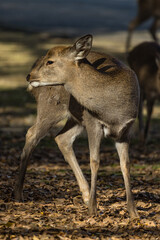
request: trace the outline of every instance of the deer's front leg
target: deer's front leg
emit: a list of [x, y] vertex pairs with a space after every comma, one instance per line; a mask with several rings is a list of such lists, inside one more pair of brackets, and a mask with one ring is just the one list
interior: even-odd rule
[[125, 185], [127, 201], [127, 208], [129, 212], [131, 218], [137, 218], [138, 216], [138, 215], [134, 202], [131, 189], [130, 178], [130, 164], [128, 150], [129, 150], [129, 146], [128, 142], [117, 142], [116, 145], [117, 151], [120, 159], [120, 163], [121, 169], [123, 176]]
[[74, 173], [76, 178], [81, 192], [82, 192], [82, 196], [85, 203], [88, 205], [89, 197], [89, 186], [87, 181], [86, 180], [78, 163], [72, 146], [75, 139], [83, 130], [83, 126], [79, 125], [72, 120], [68, 120], [67, 124], [66, 125], [58, 135], [55, 139], [56, 143], [57, 143], [59, 148], [63, 155], [65, 160], [67, 161]]
[[26, 138], [25, 145], [22, 152], [20, 159], [20, 164], [19, 168], [18, 172], [19, 171], [16, 181], [14, 192], [14, 196], [15, 200], [19, 201], [23, 201], [23, 194], [22, 189], [23, 191], [23, 185], [27, 168], [30, 157], [32, 153], [39, 141], [39, 140], [37, 137], [37, 131], [36, 124], [29, 129], [26, 135]]
[[26, 172], [29, 160], [33, 151], [39, 142], [48, 132], [51, 126], [52, 125], [46, 124], [43, 121], [39, 124], [34, 124], [28, 131], [26, 135], [26, 138], [25, 145], [22, 152], [20, 160], [19, 172], [16, 180], [14, 192], [14, 196], [15, 200], [19, 201], [23, 201], [23, 186]]

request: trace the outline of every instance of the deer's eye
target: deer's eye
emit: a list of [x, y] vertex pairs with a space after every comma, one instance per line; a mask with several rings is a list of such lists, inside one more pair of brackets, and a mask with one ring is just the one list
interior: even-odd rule
[[54, 61], [50, 60], [48, 62], [47, 60], [47, 65], [50, 65], [54, 63]]

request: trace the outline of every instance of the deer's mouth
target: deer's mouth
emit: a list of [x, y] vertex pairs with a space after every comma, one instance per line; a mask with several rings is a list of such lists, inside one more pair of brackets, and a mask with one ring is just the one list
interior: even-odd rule
[[37, 80], [34, 80], [30, 82], [30, 85], [33, 87], [48, 86], [49, 86], [58, 85], [50, 82], [41, 82]]
[[45, 82], [41, 82], [37, 80], [32, 80], [30, 83], [31, 86], [33, 87], [37, 87], [50, 86], [65, 85], [61, 83]]
[[40, 82], [37, 80], [33, 80], [29, 82], [31, 83], [30, 84], [32, 87], [36, 87], [40, 86]]

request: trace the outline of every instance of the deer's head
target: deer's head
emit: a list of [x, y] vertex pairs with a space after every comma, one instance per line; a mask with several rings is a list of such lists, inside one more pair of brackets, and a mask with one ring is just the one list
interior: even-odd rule
[[27, 77], [27, 81], [34, 87], [42, 86], [53, 85], [65, 84], [66, 80], [73, 77], [75, 73], [76, 69], [81, 61], [86, 58], [90, 51], [92, 46], [92, 37], [91, 35], [87, 35], [83, 37], [82, 37], [77, 41], [75, 42], [73, 46], [69, 47], [55, 47], [49, 50], [46, 55], [33, 68], [30, 73]]

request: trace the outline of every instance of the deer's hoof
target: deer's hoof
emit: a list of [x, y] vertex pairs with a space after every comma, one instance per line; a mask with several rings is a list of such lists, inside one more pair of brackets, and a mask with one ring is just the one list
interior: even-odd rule
[[90, 202], [88, 203], [88, 207], [89, 215], [92, 216], [96, 216], [97, 214], [97, 204], [96, 203], [90, 204]]
[[90, 208], [88, 209], [89, 211], [89, 215], [92, 216], [96, 216], [97, 214], [97, 208]]
[[82, 193], [82, 197], [84, 202], [88, 207], [89, 205], [89, 190], [88, 192]]
[[136, 209], [131, 210], [133, 211], [129, 211], [130, 218], [133, 220], [137, 219], [138, 221], [140, 218], [140, 217]]

